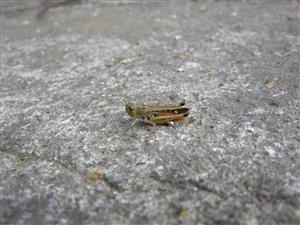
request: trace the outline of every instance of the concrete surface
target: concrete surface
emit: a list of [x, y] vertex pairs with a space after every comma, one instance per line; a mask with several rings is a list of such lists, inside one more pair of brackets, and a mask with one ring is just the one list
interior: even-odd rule
[[[250, 224], [299, 224], [300, 220], [299, 99], [299, 1], [238, 1], [134, 2], [112, 2], [52, 5], [41, 17], [36, 16], [44, 9], [40, 1], [3, 1], [1, 8], [1, 91], [0, 214], [1, 224]], [[191, 110], [191, 115], [186, 121], [175, 123], [174, 127], [159, 126], [151, 134], [151, 126], [140, 123], [124, 137], [123, 133], [132, 121], [125, 113], [123, 98], [142, 103], [169, 103], [185, 99]], [[123, 87], [123, 95], [119, 90], [114, 75], [118, 77]]]

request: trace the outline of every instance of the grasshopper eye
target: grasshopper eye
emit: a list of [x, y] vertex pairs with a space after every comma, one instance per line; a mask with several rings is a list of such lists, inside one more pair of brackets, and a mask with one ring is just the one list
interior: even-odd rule
[[127, 103], [125, 106], [125, 109], [128, 115], [132, 117], [136, 116], [135, 115], [135, 111], [133, 107], [128, 105]]
[[125, 105], [125, 108], [127, 112], [133, 111], [132, 110], [132, 109], [129, 105]]

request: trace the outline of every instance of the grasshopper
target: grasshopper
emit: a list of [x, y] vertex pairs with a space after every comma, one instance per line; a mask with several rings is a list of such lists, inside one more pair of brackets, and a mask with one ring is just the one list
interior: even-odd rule
[[[145, 123], [155, 126], [158, 125], [170, 125], [173, 121], [177, 121], [185, 119], [189, 114], [189, 108], [184, 107], [185, 103], [184, 101], [178, 103], [165, 105], [154, 105], [138, 104], [126, 101], [125, 102], [125, 110], [128, 115], [134, 119], [131, 125], [125, 130], [124, 134], [128, 132], [129, 129], [133, 128], [138, 121], [141, 120]], [[121, 86], [116, 76], [115, 77], [117, 82], [121, 93], [122, 91]]]

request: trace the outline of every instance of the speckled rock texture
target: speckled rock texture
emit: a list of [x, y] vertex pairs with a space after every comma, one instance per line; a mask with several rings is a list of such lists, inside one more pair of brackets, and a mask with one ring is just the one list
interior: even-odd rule
[[[299, 1], [164, 1], [76, 2], [69, 1], [64, 4], [45, 5], [38, 1], [4, 1], [1, 6], [1, 73], [0, 204], [0, 224], [126, 224], [130, 225], [151, 224], [300, 224], [300, 155], [299, 40]], [[141, 103], [172, 103], [184, 99], [191, 112], [188, 118], [171, 126], [157, 126], [154, 131], [150, 125], [139, 123], [125, 135], [123, 133], [133, 120], [124, 111], [124, 99]], [[121, 92], [115, 75], [123, 87]]]

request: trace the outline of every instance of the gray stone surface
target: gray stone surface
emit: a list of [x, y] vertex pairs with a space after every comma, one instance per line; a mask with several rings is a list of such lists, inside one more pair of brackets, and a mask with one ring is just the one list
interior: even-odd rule
[[[299, 1], [247, 2], [216, 2], [192, 1], [171, 3], [163, 2], [141, 3], [143, 2], [60, 5], [51, 8], [39, 19], [36, 15], [42, 10], [39, 1], [19, 2], [2, 2], [1, 12], [2, 33], [1, 50], [1, 91], [0, 214], [1, 224], [250, 224], [300, 224], [299, 106]], [[123, 137], [123, 133], [132, 120], [126, 115], [114, 73], [124, 87], [123, 91], [130, 101], [149, 103], [163, 103], [174, 102], [184, 99], [191, 110], [191, 116], [185, 121], [176, 123], [174, 127], [159, 126], [152, 135], [150, 127], [140, 123]], [[123, 59], [130, 59], [129, 64], [120, 64]]]

